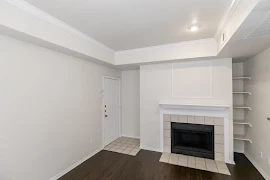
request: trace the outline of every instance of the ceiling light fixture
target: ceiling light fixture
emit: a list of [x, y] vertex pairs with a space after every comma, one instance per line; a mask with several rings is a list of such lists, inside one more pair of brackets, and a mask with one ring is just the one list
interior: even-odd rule
[[191, 31], [194, 32], [198, 30], [200, 28], [196, 25], [192, 25], [190, 28]]

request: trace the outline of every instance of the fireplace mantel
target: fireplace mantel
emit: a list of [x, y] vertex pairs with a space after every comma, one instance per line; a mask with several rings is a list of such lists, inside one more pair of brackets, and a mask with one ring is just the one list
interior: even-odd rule
[[169, 102], [163, 101], [159, 103], [159, 105], [166, 109], [179, 109], [188, 110], [186, 109], [191, 110], [205, 110], [218, 111], [222, 111], [227, 109], [231, 106], [227, 105], [208, 105], [192, 104], [183, 104], [175, 102]]

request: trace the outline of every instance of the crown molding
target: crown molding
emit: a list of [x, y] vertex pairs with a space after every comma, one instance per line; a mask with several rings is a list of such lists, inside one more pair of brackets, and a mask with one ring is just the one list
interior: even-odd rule
[[81, 39], [90, 43], [92, 43], [102, 48], [104, 48], [113, 52], [115, 52], [114, 50], [110, 48], [98, 41], [85, 34], [78, 30], [65, 23], [58, 19], [39, 9], [34, 6], [23, 0], [5, 0], [6, 2], [11, 4], [22, 10], [23, 10], [33, 15], [58, 27], [75, 36]]
[[232, 0], [231, 3], [230, 3], [228, 8], [224, 13], [222, 17], [216, 32], [214, 36], [214, 37], [217, 41], [219, 39], [219, 35], [223, 32], [226, 27], [228, 23], [231, 19], [234, 13], [236, 8], [238, 7], [240, 0]]
[[213, 38], [209, 38], [205, 39], [202, 39], [189, 41], [185, 41], [176, 43], [160, 45], [156, 46], [153, 46], [141, 48], [131, 49], [119, 51], [116, 51], [117, 56], [118, 55], [122, 54], [126, 54], [136, 52], [145, 51], [149, 51], [165, 48], [169, 48], [183, 46], [187, 46], [193, 44], [208, 42], [213, 41], [211, 42], [215, 42], [217, 41]]

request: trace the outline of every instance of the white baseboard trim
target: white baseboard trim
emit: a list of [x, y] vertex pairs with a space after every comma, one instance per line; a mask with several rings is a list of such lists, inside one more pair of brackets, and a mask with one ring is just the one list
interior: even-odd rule
[[160, 149], [151, 148], [151, 147], [140, 146], [140, 149], [152, 151], [159, 152], [161, 152]]
[[244, 153], [244, 154], [247, 158], [255, 167], [261, 174], [265, 179], [266, 180], [270, 180], [270, 178], [260, 167], [247, 153]]
[[72, 165], [58, 174], [48, 180], [57, 180], [61, 177], [66, 174], [73, 169], [81, 164], [85, 161], [87, 160], [102, 150], [102, 148], [100, 148], [98, 149], [82, 159]]
[[122, 137], [134, 138], [139, 139], [141, 138], [137, 136], [131, 136], [123, 134], [122, 133]]

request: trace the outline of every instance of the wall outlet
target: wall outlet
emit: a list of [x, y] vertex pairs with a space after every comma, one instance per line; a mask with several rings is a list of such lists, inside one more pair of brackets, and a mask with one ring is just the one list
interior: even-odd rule
[[260, 157], [262, 158], [263, 157], [263, 153], [261, 151], [260, 153]]
[[268, 157], [268, 165], [270, 165], [270, 157]]
[[92, 137], [90, 140], [91, 145], [93, 142]]

